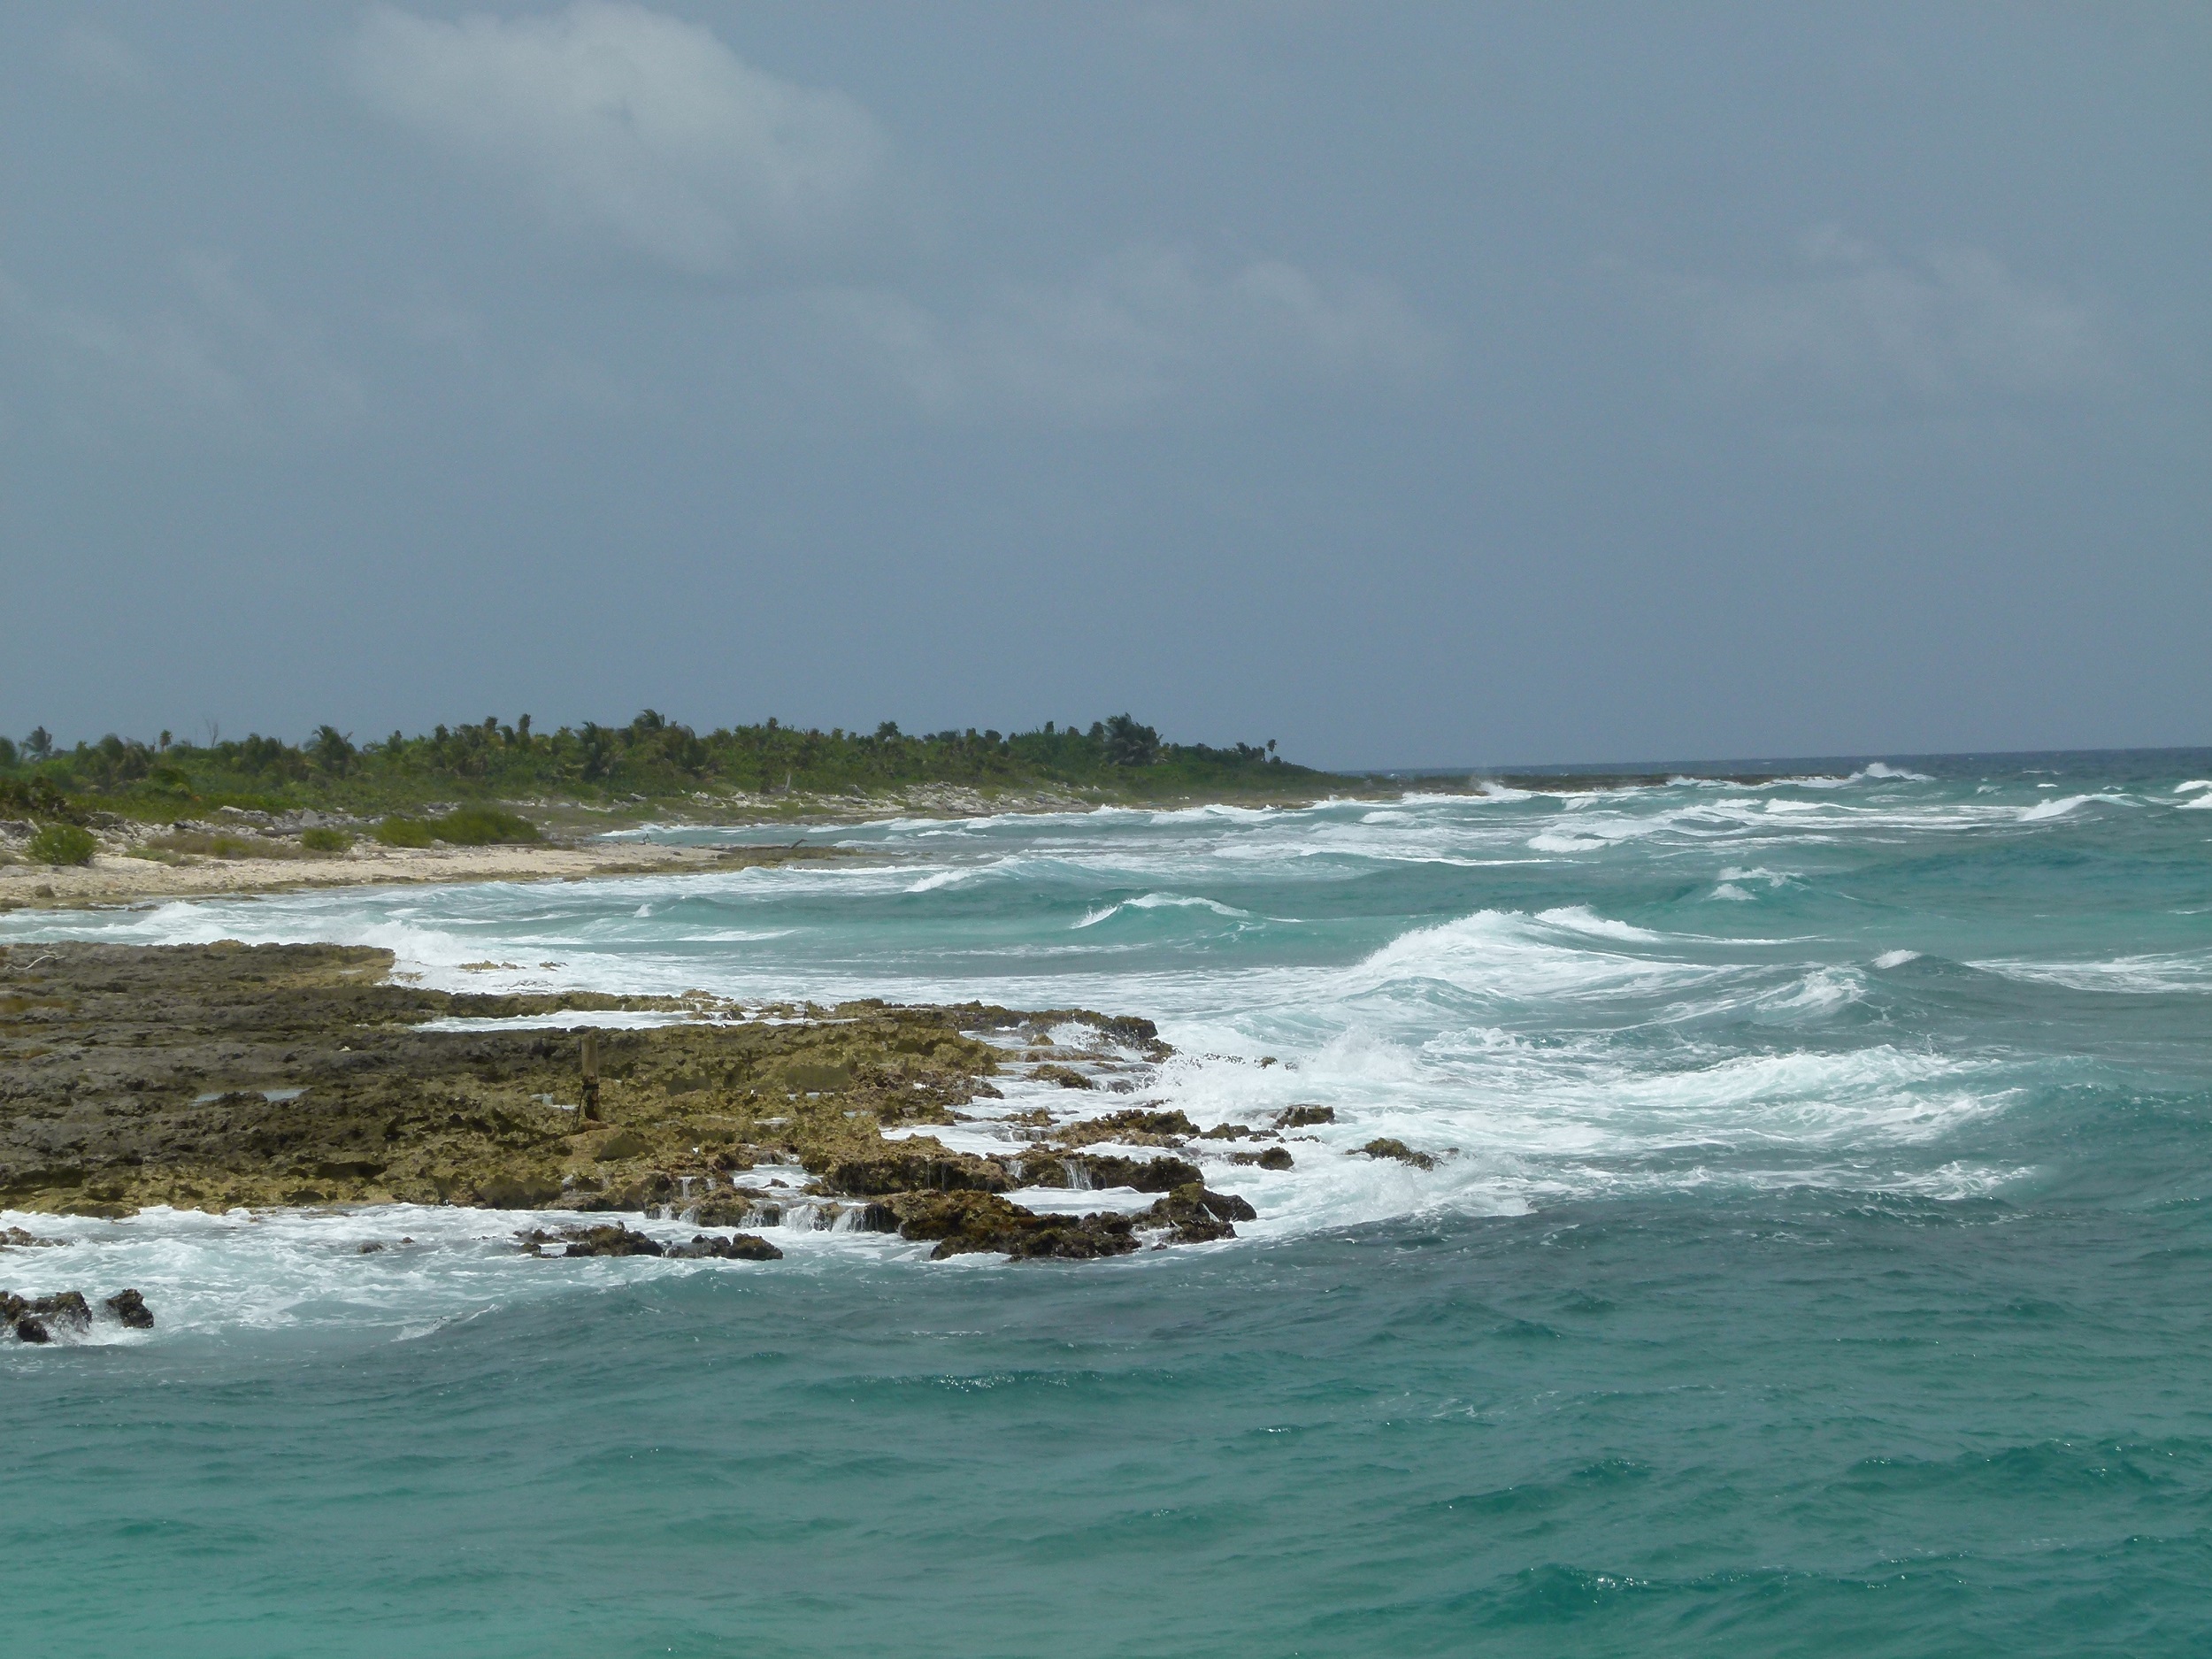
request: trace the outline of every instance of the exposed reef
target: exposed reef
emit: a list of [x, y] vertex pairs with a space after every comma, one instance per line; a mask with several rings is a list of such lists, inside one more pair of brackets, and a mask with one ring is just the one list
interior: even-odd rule
[[[338, 946], [248, 946], [227, 942], [179, 948], [65, 943], [0, 948], [0, 1209], [114, 1218], [155, 1204], [201, 1210], [403, 1202], [685, 1218], [702, 1230], [808, 1225], [933, 1241], [939, 1257], [973, 1251], [1082, 1258], [1228, 1236], [1251, 1206], [1207, 1189], [1200, 1164], [1176, 1155], [1201, 1133], [1183, 1112], [1141, 1106], [1073, 1118], [1169, 1054], [1150, 1024], [1070, 1009], [1029, 1013], [984, 1005], [739, 1008], [698, 992], [678, 997], [450, 993], [395, 981], [388, 951]], [[743, 1231], [672, 1245], [613, 1223], [524, 1233], [523, 1247], [541, 1255], [655, 1254], [774, 1260], [780, 1251]], [[973, 1120], [965, 1108], [1002, 1098], [994, 1077], [1035, 1078], [1040, 1071], [1077, 1077], [1067, 1118], [1043, 1108], [1006, 1117], [992, 1150], [961, 1149], [934, 1133]], [[1134, 1214], [1038, 1215], [1004, 1195], [1023, 1187], [1133, 1189], [1164, 1196]], [[581, 1028], [563, 1017], [619, 1013], [668, 1020], [645, 1028]], [[452, 1028], [452, 1020], [543, 1021], [536, 1026]], [[0, 1248], [44, 1243], [21, 1229], [0, 1235]], [[1054, 1042], [1073, 1024], [1091, 1048]], [[1248, 1161], [1279, 1169], [1278, 1148]]]

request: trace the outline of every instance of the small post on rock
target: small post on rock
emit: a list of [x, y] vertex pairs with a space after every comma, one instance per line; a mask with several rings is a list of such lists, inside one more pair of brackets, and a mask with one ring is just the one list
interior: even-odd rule
[[586, 1032], [581, 1040], [582, 1094], [581, 1116], [586, 1122], [600, 1120], [599, 1098], [599, 1057], [596, 1033]]

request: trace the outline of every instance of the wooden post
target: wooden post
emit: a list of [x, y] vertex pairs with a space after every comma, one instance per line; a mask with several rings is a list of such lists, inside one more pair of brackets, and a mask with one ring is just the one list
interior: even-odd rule
[[596, 1033], [587, 1031], [581, 1040], [582, 1100], [581, 1115], [584, 1121], [600, 1120], [599, 1100], [599, 1056]]

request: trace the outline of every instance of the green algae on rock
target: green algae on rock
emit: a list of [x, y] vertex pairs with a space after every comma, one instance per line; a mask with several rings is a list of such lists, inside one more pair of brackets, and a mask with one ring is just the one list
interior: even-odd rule
[[[111, 1218], [152, 1205], [204, 1209], [389, 1202], [471, 1204], [488, 1209], [691, 1215], [701, 1226], [772, 1225], [803, 1202], [819, 1221], [938, 1242], [940, 1256], [970, 1250], [1086, 1257], [1137, 1248], [1127, 1217], [1037, 1216], [1002, 1195], [1021, 1183], [1196, 1191], [1201, 1171], [1187, 1160], [1078, 1151], [1102, 1139], [1175, 1147], [1195, 1128], [1183, 1114], [1135, 1109], [1062, 1127], [1066, 1143], [995, 1156], [954, 1149], [924, 1129], [959, 1122], [961, 1107], [1000, 1095], [993, 1081], [1009, 1051], [977, 1033], [1033, 1042], [1044, 1028], [1078, 1022], [1150, 1057], [1167, 1053], [1149, 1023], [1065, 1009], [1038, 1015], [981, 1004], [902, 1008], [872, 1000], [751, 1020], [712, 997], [451, 994], [391, 981], [392, 954], [365, 947], [222, 943], [171, 948], [65, 943], [0, 949], [0, 1206]], [[595, 1029], [601, 1122], [580, 1110], [581, 1029], [558, 1029], [560, 1014], [618, 1012], [664, 1015], [665, 1025]], [[508, 1030], [432, 1028], [455, 1017], [546, 1022]], [[1188, 1240], [1191, 1217], [1155, 1205], [1146, 1224]], [[743, 1255], [748, 1246], [703, 1238], [683, 1255]], [[783, 1169], [803, 1185], [741, 1186], [740, 1177]]]

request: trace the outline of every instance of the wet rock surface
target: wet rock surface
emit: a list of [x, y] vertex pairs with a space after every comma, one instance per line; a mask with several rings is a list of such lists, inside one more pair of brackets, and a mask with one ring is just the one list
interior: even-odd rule
[[1429, 1171], [1436, 1168], [1436, 1158], [1432, 1155], [1412, 1149], [1401, 1141], [1390, 1138], [1378, 1138], [1369, 1141], [1358, 1149], [1359, 1154], [1376, 1159], [1386, 1159], [1402, 1162], [1419, 1170]]
[[[915, 1130], [962, 1122], [961, 1107], [1002, 1097], [994, 1076], [1021, 1073], [1012, 1044], [1040, 1045], [1127, 1092], [1126, 1075], [1171, 1053], [1150, 1024], [1066, 1009], [1030, 1014], [983, 1004], [902, 1008], [870, 999], [829, 1009], [780, 1004], [742, 1010], [712, 997], [447, 993], [394, 979], [390, 952], [339, 946], [247, 946], [229, 941], [178, 948], [70, 943], [0, 947], [0, 1208], [119, 1217], [152, 1204], [193, 1209], [398, 1202], [681, 1217], [703, 1228], [787, 1226], [801, 1204], [814, 1225], [933, 1240], [940, 1256], [975, 1250], [1079, 1258], [1128, 1253], [1146, 1229], [1179, 1241], [1227, 1223], [1177, 1196], [1202, 1187], [1201, 1167], [1187, 1158], [1084, 1149], [1100, 1143], [1178, 1149], [1200, 1132], [1183, 1112], [1140, 1107], [1056, 1125], [1059, 1109], [1022, 1114], [1025, 1137], [1058, 1142], [981, 1156]], [[1017, 1184], [1040, 1182], [1168, 1194], [1158, 1219], [1039, 1215], [1003, 1197]], [[562, 1014], [664, 1014], [670, 1025], [596, 1029], [598, 1118], [581, 1111], [581, 1025], [560, 1028]], [[665, 1248], [619, 1225], [540, 1237], [540, 1252], [651, 1254]], [[549, 1022], [543, 1029], [432, 1030], [434, 1020], [523, 1017]], [[47, 1242], [16, 1228], [0, 1248]], [[740, 1247], [701, 1233], [703, 1255]], [[749, 1169], [780, 1176], [764, 1186], [737, 1184]], [[1093, 1034], [1071, 1048], [1071, 1023]], [[1098, 1098], [1074, 1089], [1071, 1110]]]
[[995, 1194], [967, 1192], [909, 1194], [894, 1202], [902, 1237], [936, 1242], [933, 1260], [974, 1252], [1002, 1253], [1017, 1258], [1052, 1256], [1082, 1259], [1127, 1254], [1141, 1247], [1131, 1218], [1103, 1213], [1072, 1217], [1040, 1215]]
[[[21, 1342], [37, 1345], [82, 1336], [91, 1331], [96, 1320], [95, 1309], [83, 1292], [73, 1289], [29, 1298], [0, 1289], [0, 1328]], [[99, 1303], [101, 1314], [127, 1329], [152, 1329], [155, 1319], [139, 1290], [126, 1288]]]

